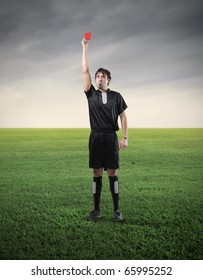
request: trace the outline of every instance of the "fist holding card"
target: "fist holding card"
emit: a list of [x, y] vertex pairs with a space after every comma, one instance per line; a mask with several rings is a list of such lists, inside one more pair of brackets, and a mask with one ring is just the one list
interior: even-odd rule
[[88, 32], [84, 34], [84, 38], [87, 40], [91, 40], [91, 32]]
[[91, 40], [92, 34], [91, 36], [91, 32], [86, 32], [88, 33], [85, 33], [83, 38], [82, 43], [83, 48], [87, 48], [88, 44], [88, 41]]

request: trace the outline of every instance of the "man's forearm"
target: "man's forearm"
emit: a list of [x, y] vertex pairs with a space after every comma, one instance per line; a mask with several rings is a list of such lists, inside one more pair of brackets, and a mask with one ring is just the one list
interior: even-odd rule
[[128, 131], [127, 118], [125, 112], [123, 112], [120, 116], [122, 130], [123, 136], [121, 140], [119, 148], [120, 147], [122, 149], [126, 148], [128, 145]]
[[121, 117], [121, 124], [123, 136], [126, 137], [128, 136], [128, 129], [127, 118], [125, 114], [124, 113]]
[[88, 60], [87, 55], [87, 51], [86, 47], [83, 47], [82, 62], [82, 66], [83, 72], [88, 72], [89, 70]]

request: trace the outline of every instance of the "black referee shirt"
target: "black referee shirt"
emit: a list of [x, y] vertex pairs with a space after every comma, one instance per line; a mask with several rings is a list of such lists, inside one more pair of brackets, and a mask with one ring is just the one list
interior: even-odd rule
[[89, 113], [90, 125], [91, 129], [102, 130], [108, 130], [117, 131], [119, 130], [118, 121], [118, 117], [127, 107], [127, 105], [124, 100], [120, 93], [108, 89], [106, 93], [107, 93], [107, 103], [103, 104], [101, 91], [94, 89], [96, 88], [92, 85], [91, 84], [91, 88], [86, 92], [85, 93], [87, 97], [89, 109]]

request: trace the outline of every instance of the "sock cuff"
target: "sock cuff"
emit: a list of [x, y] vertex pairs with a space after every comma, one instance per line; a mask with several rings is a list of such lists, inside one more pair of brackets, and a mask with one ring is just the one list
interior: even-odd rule
[[116, 181], [118, 181], [118, 176], [109, 176], [110, 183], [111, 181], [112, 183]]
[[102, 183], [102, 176], [98, 177], [93, 177], [93, 182], [95, 182], [97, 184]]

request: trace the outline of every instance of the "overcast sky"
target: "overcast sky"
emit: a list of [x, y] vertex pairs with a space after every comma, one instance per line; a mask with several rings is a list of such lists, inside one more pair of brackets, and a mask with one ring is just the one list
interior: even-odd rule
[[112, 74], [112, 80], [110, 88], [121, 93], [128, 105], [126, 112], [128, 117], [129, 127], [203, 127], [203, 0], [195, 0], [88, 0], [0, 0], [0, 127], [89, 127], [87, 100], [83, 92], [81, 65], [81, 59], [82, 51], [81, 42], [84, 32], [92, 31], [92, 39], [89, 44], [88, 51], [90, 70], [93, 77], [96, 70], [100, 67], [108, 68]]

